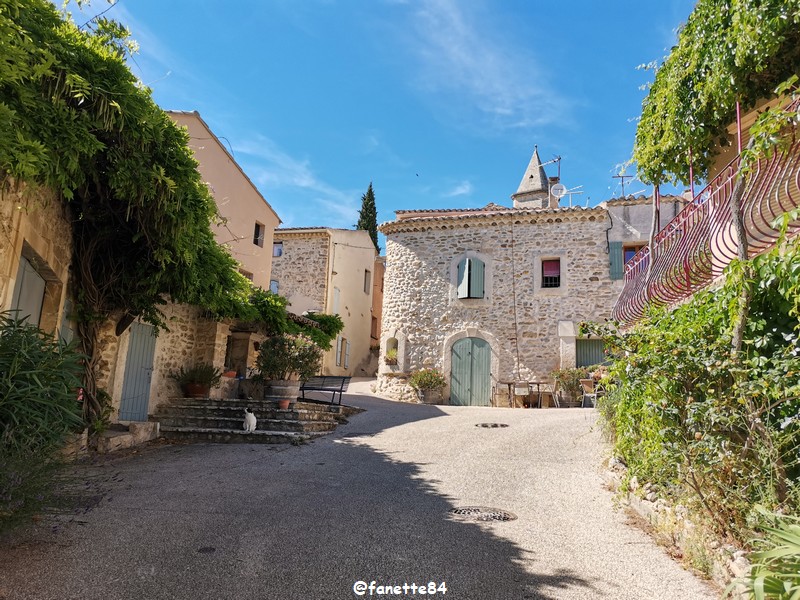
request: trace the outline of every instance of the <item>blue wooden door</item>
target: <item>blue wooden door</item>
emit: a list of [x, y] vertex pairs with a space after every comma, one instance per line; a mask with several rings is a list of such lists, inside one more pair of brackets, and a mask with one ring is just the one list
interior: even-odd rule
[[130, 336], [119, 415], [119, 420], [128, 421], [146, 421], [148, 413], [151, 380], [156, 339], [153, 326], [137, 323], [133, 323], [131, 327]]
[[489, 406], [491, 394], [490, 370], [491, 364], [491, 351], [488, 342], [479, 338], [465, 338], [457, 341], [453, 346], [451, 353], [451, 378], [450, 403], [454, 405], [471, 406]]

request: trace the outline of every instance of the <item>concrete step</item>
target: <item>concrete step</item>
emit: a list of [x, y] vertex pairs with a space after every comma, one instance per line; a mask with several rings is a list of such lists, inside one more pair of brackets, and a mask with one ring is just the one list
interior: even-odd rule
[[296, 432], [257, 430], [255, 432], [247, 433], [240, 429], [223, 429], [161, 426], [161, 434], [168, 439], [174, 439], [211, 442], [216, 443], [260, 443], [271, 444], [288, 443], [297, 444], [310, 441], [325, 434], [317, 432], [302, 433]]
[[[157, 414], [153, 416], [162, 426], [175, 427], [184, 427], [208, 429], [220, 429], [231, 430], [243, 428], [243, 416], [223, 416], [217, 415], [203, 416], [181, 413]], [[337, 424], [335, 420], [326, 421], [259, 418], [257, 414], [257, 430], [307, 432], [326, 432], [334, 430]]]

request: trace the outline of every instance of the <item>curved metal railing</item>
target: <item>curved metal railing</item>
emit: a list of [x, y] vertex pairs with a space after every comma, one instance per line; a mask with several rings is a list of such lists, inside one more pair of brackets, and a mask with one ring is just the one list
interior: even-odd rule
[[[725, 268], [737, 255], [738, 243], [733, 224], [730, 201], [739, 172], [739, 156], [719, 174], [671, 221], [656, 235], [651, 246], [644, 247], [625, 266], [625, 284], [612, 313], [614, 319], [631, 324], [642, 316], [648, 304], [671, 305], [687, 298], [719, 277]], [[748, 241], [748, 255], [752, 257], [772, 247], [778, 239], [780, 231], [771, 225], [782, 215], [800, 206], [800, 141], [794, 140], [787, 151], [759, 161], [747, 178], [741, 201], [741, 213]], [[789, 223], [789, 236], [800, 231], [800, 219]], [[794, 101], [787, 108], [795, 111], [800, 109], [800, 101]]]

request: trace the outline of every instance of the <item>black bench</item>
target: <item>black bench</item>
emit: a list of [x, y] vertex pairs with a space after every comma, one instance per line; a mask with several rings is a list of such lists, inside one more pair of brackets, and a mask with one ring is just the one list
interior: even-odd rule
[[339, 397], [338, 404], [341, 405], [342, 393], [347, 390], [351, 377], [347, 376], [318, 376], [310, 378], [301, 384], [300, 390], [302, 394], [302, 398], [305, 399], [305, 392], [309, 391], [332, 392], [330, 404], [333, 404], [336, 399], [337, 392]]

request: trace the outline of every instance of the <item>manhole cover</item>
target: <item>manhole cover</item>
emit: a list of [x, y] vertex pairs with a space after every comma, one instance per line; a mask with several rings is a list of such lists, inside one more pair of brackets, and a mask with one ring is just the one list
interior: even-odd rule
[[478, 427], [487, 428], [503, 428], [508, 427], [508, 424], [502, 423], [480, 423], [475, 425]]
[[512, 513], [495, 508], [479, 507], [458, 507], [450, 510], [450, 514], [463, 520], [487, 522], [492, 521], [500, 521], [502, 522], [516, 520], [517, 516]]

